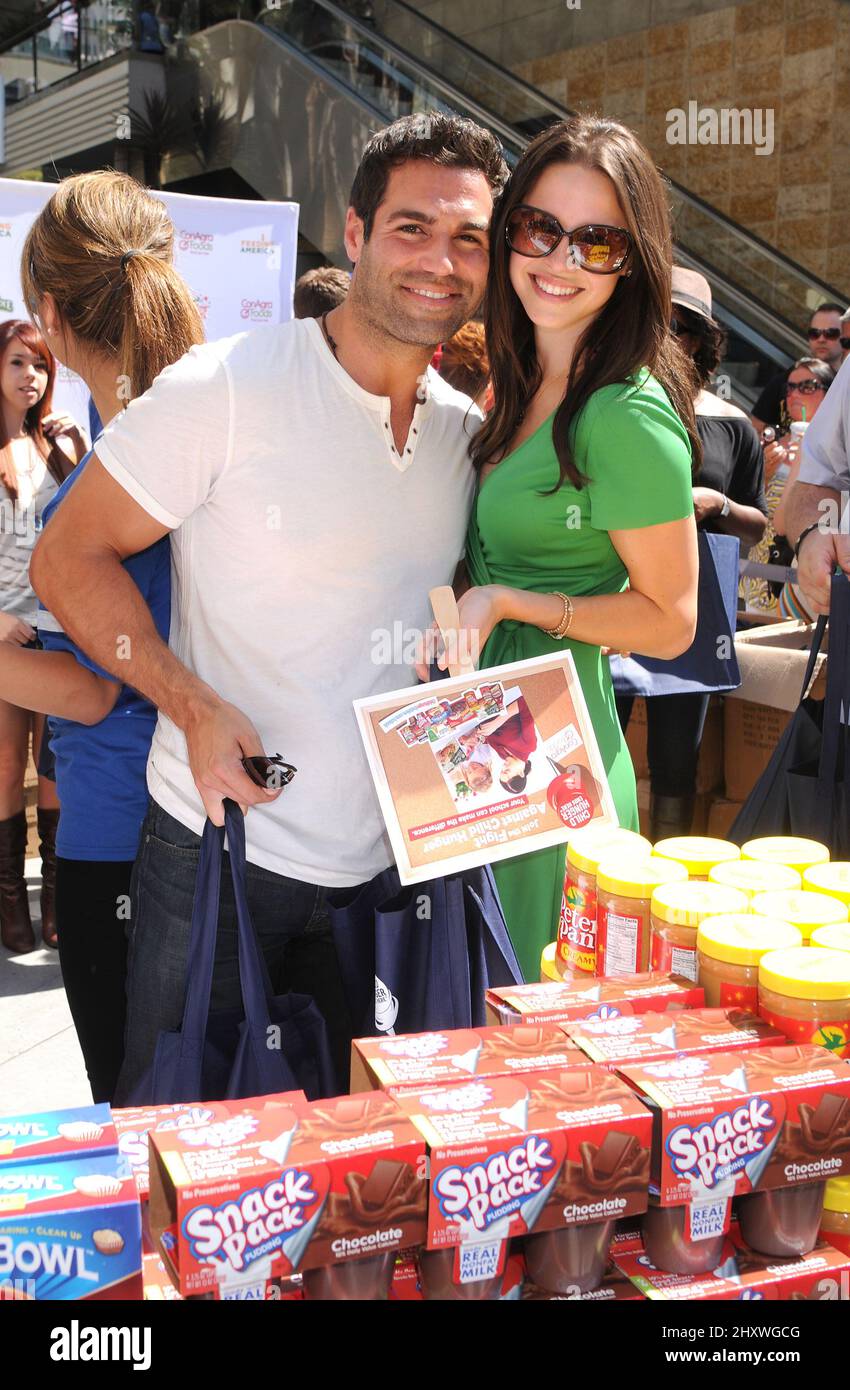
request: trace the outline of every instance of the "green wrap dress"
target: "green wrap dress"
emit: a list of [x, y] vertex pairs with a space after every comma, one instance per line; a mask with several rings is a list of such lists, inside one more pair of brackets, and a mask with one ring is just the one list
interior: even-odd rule
[[[572, 597], [619, 593], [627, 587], [628, 575], [608, 532], [649, 527], [693, 515], [691, 453], [687, 433], [661, 385], [645, 370], [635, 383], [609, 386], [594, 392], [574, 427], [574, 459], [586, 482], [580, 489], [569, 483], [547, 496], [560, 477], [550, 418], [487, 475], [479, 490], [467, 538], [467, 564], [472, 585], [498, 584], [536, 592], [564, 592]], [[483, 648], [481, 666], [494, 666], [568, 649], [572, 652], [622, 827], [638, 829], [635, 772], [618, 721], [608, 661], [597, 646], [550, 638], [538, 627], [513, 621], [500, 622]], [[556, 935], [564, 879], [565, 850], [563, 845], [496, 863], [493, 867], [510, 934], [526, 980], [538, 980], [541, 951]]]

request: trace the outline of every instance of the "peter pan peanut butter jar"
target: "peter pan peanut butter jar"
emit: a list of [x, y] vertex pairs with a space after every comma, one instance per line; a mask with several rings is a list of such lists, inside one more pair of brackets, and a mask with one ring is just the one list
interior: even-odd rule
[[560, 976], [579, 975], [596, 975], [598, 914], [597, 903], [597, 875], [600, 862], [604, 859], [622, 857], [649, 857], [652, 853], [651, 842], [636, 833], [617, 827], [598, 827], [588, 826], [571, 836], [567, 848], [564, 890], [560, 914], [555, 962]]
[[850, 956], [845, 952], [810, 946], [771, 951], [763, 956], [759, 964], [758, 1003], [759, 1014], [788, 1037], [790, 1042], [818, 1044], [839, 1058], [850, 1055]]
[[615, 853], [613, 857], [600, 862], [597, 878], [598, 913], [597, 954], [597, 974], [601, 976], [617, 976], [647, 971], [650, 945], [652, 894], [660, 884], [670, 882], [687, 882], [687, 869], [672, 860], [653, 857], [625, 861]]
[[775, 837], [762, 837], [748, 841], [741, 847], [741, 858], [786, 865], [795, 869], [802, 875], [804, 871], [814, 865], [829, 862], [830, 855], [828, 847], [820, 842], [800, 837], [777, 836]]
[[757, 894], [770, 891], [799, 890], [802, 885], [801, 874], [789, 866], [742, 859], [717, 864], [709, 872], [708, 881], [720, 885], [733, 887], [745, 893], [750, 900]]
[[738, 1006], [755, 1010], [758, 1006], [758, 969], [760, 960], [766, 953], [803, 945], [801, 934], [797, 928], [787, 923], [745, 913], [715, 916], [702, 920], [697, 932], [697, 982], [704, 989], [706, 1007]]
[[810, 944], [815, 947], [820, 947], [850, 952], [850, 923], [837, 923], [816, 928], [812, 933]]
[[683, 975], [692, 980], [697, 981], [697, 934], [700, 924], [705, 918], [722, 914], [747, 913], [749, 901], [745, 894], [735, 889], [706, 882], [663, 883], [653, 893], [651, 903], [650, 969]]
[[844, 1177], [829, 1180], [826, 1185], [820, 1231], [821, 1236], [828, 1244], [850, 1256], [850, 1177]]
[[802, 886], [806, 891], [820, 892], [836, 898], [850, 906], [850, 862], [842, 861], [831, 861], [831, 862], [812, 866], [804, 871]]
[[805, 945], [809, 943], [812, 933], [817, 927], [848, 922], [848, 907], [838, 900], [820, 893], [793, 890], [789, 891], [768, 892], [756, 895], [751, 900], [750, 909], [753, 914], [787, 921], [799, 928]]
[[729, 841], [711, 837], [691, 836], [682, 836], [663, 839], [656, 844], [653, 853], [657, 856], [671, 859], [683, 865], [688, 871], [690, 878], [695, 881], [707, 880], [711, 869], [717, 864], [739, 860], [741, 856], [740, 848]]

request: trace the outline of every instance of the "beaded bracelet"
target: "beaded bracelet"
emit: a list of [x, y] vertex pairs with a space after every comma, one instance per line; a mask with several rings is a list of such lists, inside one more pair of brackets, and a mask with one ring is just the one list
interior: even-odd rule
[[564, 607], [562, 618], [557, 628], [549, 630], [544, 629], [545, 634], [556, 640], [562, 640], [568, 632], [573, 618], [573, 604], [571, 599], [566, 595], [558, 592], [553, 595], [562, 599]]

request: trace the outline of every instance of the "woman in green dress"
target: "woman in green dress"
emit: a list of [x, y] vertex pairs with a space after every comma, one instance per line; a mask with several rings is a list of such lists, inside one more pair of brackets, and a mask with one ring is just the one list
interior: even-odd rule
[[[615, 122], [577, 116], [542, 133], [525, 151], [494, 213], [486, 322], [496, 404], [471, 446], [480, 486], [466, 546], [470, 588], [459, 600], [461, 625], [486, 667], [551, 653], [566, 645], [573, 654], [622, 826], [638, 829], [634, 772], [620, 729], [604, 647], [671, 659], [689, 647], [695, 631], [698, 564], [691, 477], [701, 458], [686, 367], [670, 336], [672, 243], [664, 185], [649, 155], [631, 131]], [[562, 845], [493, 865], [511, 937], [527, 980], [539, 979], [540, 951], [556, 934], [566, 857]]]

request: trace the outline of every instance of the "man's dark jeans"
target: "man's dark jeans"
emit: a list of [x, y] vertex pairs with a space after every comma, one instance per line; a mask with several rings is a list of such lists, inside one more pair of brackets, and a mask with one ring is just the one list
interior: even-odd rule
[[[125, 1060], [117, 1091], [117, 1103], [122, 1104], [152, 1062], [159, 1032], [177, 1030], [182, 1020], [191, 917], [201, 838], [150, 800], [132, 878], [127, 988], [128, 1006]], [[328, 888], [283, 877], [251, 863], [247, 864], [247, 903], [276, 994], [292, 991], [311, 995], [326, 1021], [341, 1091], [346, 1091], [351, 1028], [325, 902]], [[240, 1002], [235, 905], [229, 867], [229, 855], [225, 855], [222, 874], [220, 908], [211, 1009], [233, 1007]]]

